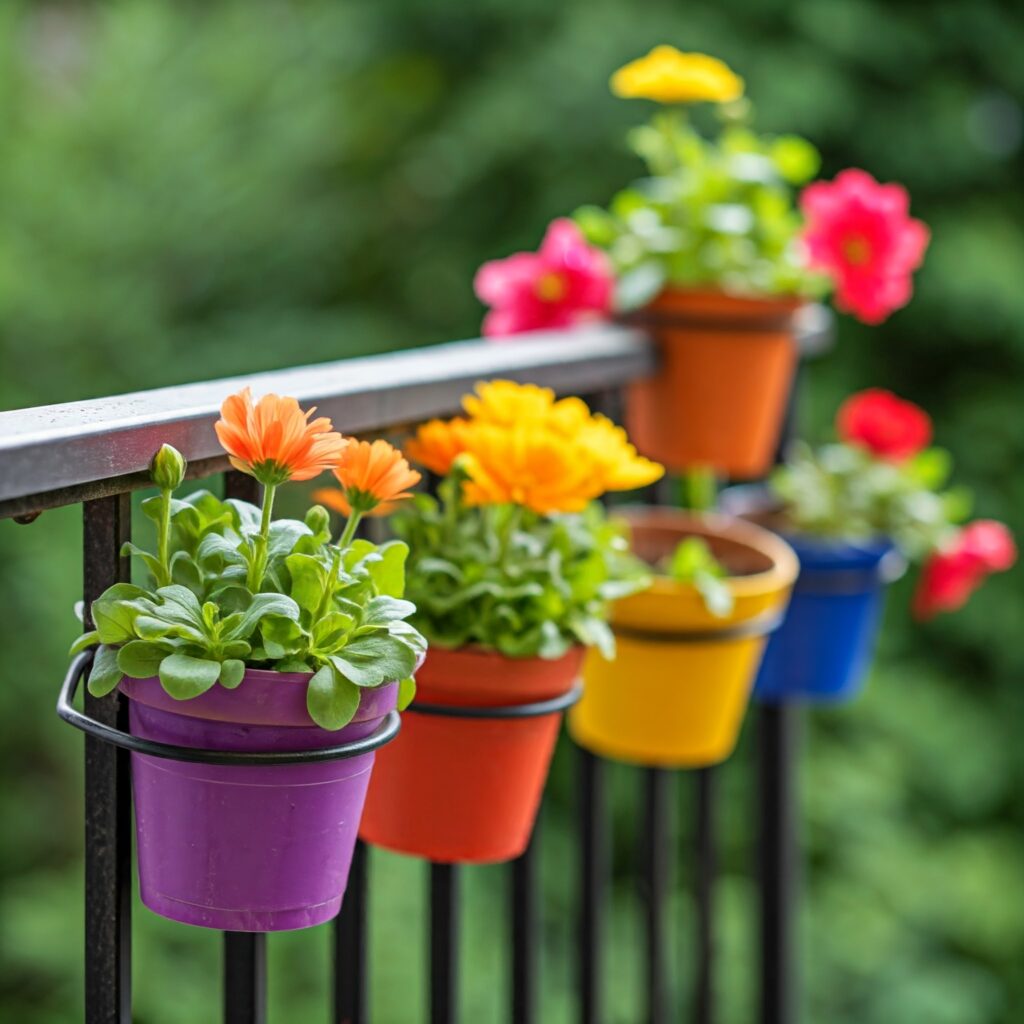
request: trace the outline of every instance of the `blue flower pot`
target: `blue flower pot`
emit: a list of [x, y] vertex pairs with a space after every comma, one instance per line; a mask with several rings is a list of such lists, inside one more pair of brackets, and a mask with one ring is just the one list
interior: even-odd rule
[[905, 563], [889, 540], [854, 542], [831, 541], [806, 535], [784, 535], [799, 557], [800, 571], [786, 616], [780, 628], [770, 637], [755, 686], [754, 698], [766, 703], [788, 700], [839, 702], [851, 699], [861, 690], [874, 653], [883, 604], [885, 585], [899, 576]]

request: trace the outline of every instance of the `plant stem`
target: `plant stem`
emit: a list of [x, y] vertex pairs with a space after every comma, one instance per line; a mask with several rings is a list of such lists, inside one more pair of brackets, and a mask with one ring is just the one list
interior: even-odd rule
[[271, 518], [276, 489], [276, 485], [268, 484], [264, 487], [260, 532], [255, 541], [254, 561], [250, 564], [247, 582], [248, 588], [254, 594], [259, 592], [266, 569]]
[[158, 586], [168, 586], [171, 582], [171, 575], [169, 562], [170, 518], [172, 490], [161, 490], [161, 514], [157, 540], [158, 546], [158, 559], [161, 570], [161, 578], [157, 580]]
[[682, 507], [697, 512], [705, 512], [713, 510], [716, 503], [717, 491], [717, 483], [713, 468], [707, 466], [697, 466], [684, 473], [681, 479], [682, 490], [681, 501]]
[[351, 543], [358, 525], [363, 515], [360, 511], [353, 510], [350, 515], [338, 542], [339, 549], [343, 549]]

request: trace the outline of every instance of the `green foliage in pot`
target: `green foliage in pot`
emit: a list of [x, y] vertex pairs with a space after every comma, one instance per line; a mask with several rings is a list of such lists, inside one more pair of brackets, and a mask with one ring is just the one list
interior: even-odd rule
[[[123, 678], [156, 678], [171, 697], [187, 701], [218, 685], [233, 690], [242, 683], [247, 667], [310, 675], [306, 704], [312, 720], [325, 729], [338, 730], [355, 716], [362, 689], [400, 681], [400, 707], [406, 706], [414, 694], [413, 672], [426, 651], [426, 640], [408, 621], [416, 606], [403, 599], [407, 546], [399, 540], [379, 545], [353, 537], [359, 519], [385, 499], [395, 501], [401, 493], [374, 494], [358, 470], [359, 444], [329, 433], [329, 420], [307, 422], [292, 399], [278, 400], [277, 412], [287, 436], [289, 414], [299, 416], [290, 426], [308, 432], [309, 452], [296, 454], [294, 446], [276, 455], [268, 430], [256, 445], [251, 405], [234, 426], [250, 431], [243, 446], [232, 429], [229, 402], [248, 400], [246, 395], [227, 400], [221, 438], [236, 464], [253, 472], [265, 485], [263, 508], [237, 499], [222, 500], [202, 489], [179, 501], [172, 494], [184, 477], [185, 463], [179, 453], [165, 445], [153, 460], [152, 477], [161, 493], [143, 502], [143, 511], [157, 524], [156, 552], [125, 544], [124, 554], [138, 557], [149, 574], [147, 587], [121, 582], [107, 589], [90, 607], [94, 627], [73, 643], [72, 654], [96, 646], [87, 688], [95, 697], [111, 692]], [[324, 468], [333, 468], [351, 513], [339, 540], [332, 540], [327, 509], [314, 505], [303, 520], [271, 519], [274, 490], [285, 478], [307, 478]], [[390, 446], [373, 450], [404, 468], [403, 486], [419, 478]]]

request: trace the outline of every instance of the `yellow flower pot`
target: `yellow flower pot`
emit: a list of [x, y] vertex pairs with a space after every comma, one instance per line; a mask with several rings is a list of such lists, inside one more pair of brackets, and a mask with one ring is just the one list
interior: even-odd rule
[[611, 622], [617, 641], [617, 658], [610, 662], [591, 650], [584, 667], [584, 695], [569, 717], [569, 731], [577, 743], [598, 755], [650, 766], [697, 767], [718, 763], [728, 757], [734, 748], [768, 634], [784, 612], [799, 568], [795, 554], [781, 538], [752, 524], [725, 516], [696, 516], [669, 508], [630, 508], [624, 515], [631, 525], [634, 552], [655, 567], [687, 536], [702, 536], [731, 575], [727, 582], [735, 600], [731, 615], [720, 619], [709, 612], [694, 585], [658, 576], [649, 589], [614, 603]]

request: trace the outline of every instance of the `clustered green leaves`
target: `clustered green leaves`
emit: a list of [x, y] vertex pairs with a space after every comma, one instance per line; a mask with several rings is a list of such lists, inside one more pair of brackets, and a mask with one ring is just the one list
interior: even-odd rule
[[608, 251], [617, 274], [617, 305], [625, 310], [648, 303], [665, 285], [688, 287], [711, 286], [750, 295], [819, 294], [825, 290], [825, 279], [806, 270], [795, 242], [802, 223], [795, 204], [794, 189], [808, 182], [819, 170], [819, 154], [809, 142], [795, 135], [764, 136], [736, 122], [726, 123], [716, 139], [704, 138], [678, 110], [662, 110], [629, 134], [630, 147], [647, 163], [649, 175], [616, 194], [608, 209], [587, 205], [576, 212], [575, 218], [588, 241]]
[[454, 648], [472, 644], [513, 657], [557, 658], [577, 644], [597, 646], [608, 658], [614, 654], [614, 638], [607, 624], [608, 602], [648, 586], [648, 569], [630, 553], [625, 525], [607, 517], [597, 502], [578, 514], [541, 515], [514, 505], [468, 507], [460, 498], [461, 480], [453, 474], [440, 485], [438, 498], [419, 494], [392, 519], [395, 532], [410, 545], [407, 591], [417, 610], [412, 620], [436, 647]]
[[156, 555], [128, 543], [124, 551], [142, 560], [150, 576], [149, 587], [119, 582], [91, 605], [94, 628], [74, 642], [72, 654], [98, 644], [87, 687], [97, 697], [109, 692], [126, 676], [138, 679], [156, 677], [172, 697], [186, 701], [218, 684], [232, 690], [241, 683], [247, 666], [292, 673], [312, 673], [306, 702], [313, 721], [333, 731], [349, 723], [357, 710], [361, 689], [400, 680], [400, 707], [406, 706], [414, 694], [413, 670], [426, 649], [426, 641], [407, 620], [415, 607], [403, 598], [407, 545], [397, 540], [379, 546], [361, 538], [343, 546], [331, 542], [327, 510], [315, 505], [303, 521], [282, 519], [270, 524], [265, 547], [265, 566], [258, 593], [248, 586], [253, 559], [264, 557], [260, 550], [261, 509], [242, 500], [221, 500], [204, 489], [178, 501], [163, 487], [161, 494], [142, 503], [143, 510], [168, 532]]
[[971, 494], [963, 488], [944, 489], [952, 466], [947, 451], [930, 447], [902, 463], [880, 460], [864, 447], [844, 444], [828, 444], [816, 451], [804, 443], [796, 443], [788, 454], [786, 465], [777, 470], [771, 480], [772, 489], [784, 502], [787, 522], [798, 531], [826, 538], [856, 541], [888, 536], [909, 559], [920, 559], [939, 546], [953, 525], [966, 519], [971, 513]]
[[727, 583], [728, 571], [715, 557], [707, 541], [700, 536], [690, 536], [681, 541], [667, 561], [666, 570], [669, 577], [678, 582], [692, 584], [700, 595], [708, 611], [717, 617], [726, 617], [732, 612], [734, 605], [733, 594]]

